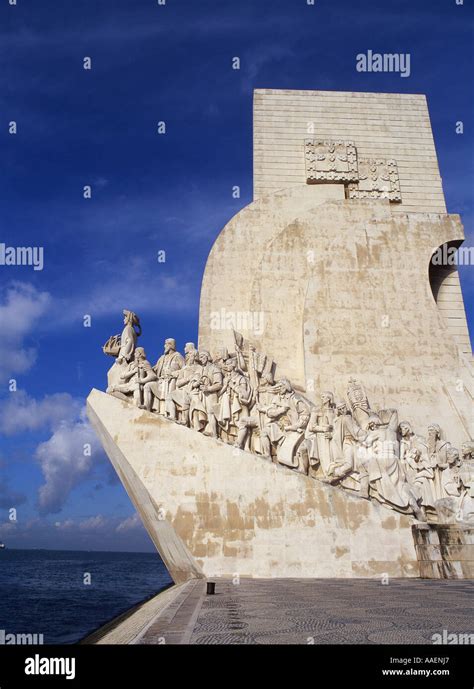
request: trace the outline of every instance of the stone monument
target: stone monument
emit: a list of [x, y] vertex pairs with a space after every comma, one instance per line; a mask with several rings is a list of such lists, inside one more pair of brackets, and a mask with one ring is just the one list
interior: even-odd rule
[[438, 259], [463, 242], [460, 216], [447, 214], [424, 95], [258, 90], [254, 94], [254, 201], [230, 220], [211, 249], [202, 283], [198, 346], [187, 342], [183, 358], [172, 337], [166, 337], [164, 353], [153, 367], [137, 342], [141, 329], [137, 314], [124, 310], [124, 332], [109, 339], [103, 352], [117, 358], [108, 375], [107, 394], [91, 391], [87, 414], [174, 580], [213, 576], [288, 577], [368, 577], [378, 575], [472, 578], [474, 513], [473, 484], [472, 357], [457, 267]]

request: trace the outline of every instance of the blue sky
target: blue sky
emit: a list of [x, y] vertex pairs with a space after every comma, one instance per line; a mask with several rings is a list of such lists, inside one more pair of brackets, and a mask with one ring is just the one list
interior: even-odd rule
[[[0, 144], [2, 152], [1, 241], [12, 246], [44, 246], [45, 270], [0, 266], [0, 538], [11, 546], [133, 550], [154, 549], [84, 418], [84, 401], [91, 387], [105, 388], [108, 360], [100, 348], [109, 335], [120, 331], [122, 307], [138, 311], [144, 327], [142, 342], [154, 362], [166, 337], [175, 336], [181, 349], [186, 341], [196, 339], [200, 282], [209, 249], [224, 224], [252, 199], [252, 93], [254, 88], [310, 89], [426, 93], [449, 212], [461, 212], [469, 246], [473, 236], [474, 147], [472, 74], [473, 10], [468, 0], [461, 6], [454, 0], [401, 0], [397, 2], [315, 0], [314, 7], [301, 0], [167, 0], [163, 7], [154, 0], [78, 0], [74, 2], [19, 0], [15, 7], [3, 2], [0, 9]], [[356, 54], [368, 51], [411, 53], [411, 76], [403, 79], [396, 73], [357, 73]], [[472, 266], [460, 269], [471, 332], [474, 319]], [[83, 442], [93, 443], [92, 457], [83, 458]], [[92, 199], [83, 199], [83, 185], [92, 185]], [[166, 135], [156, 134], [158, 121], [166, 121]], [[8, 380], [17, 379], [18, 392], [8, 392]], [[8, 521], [10, 507], [17, 508], [17, 523]], [[464, 121], [464, 135], [455, 134], [455, 122]], [[92, 315], [92, 328], [83, 328], [83, 315]], [[9, 121], [18, 123], [18, 134], [8, 134]], [[232, 198], [232, 186], [241, 186], [241, 199]], [[92, 58], [92, 70], [82, 69], [85, 56]], [[231, 69], [235, 55], [241, 59], [241, 70]], [[156, 261], [159, 250], [166, 250], [166, 263]]]

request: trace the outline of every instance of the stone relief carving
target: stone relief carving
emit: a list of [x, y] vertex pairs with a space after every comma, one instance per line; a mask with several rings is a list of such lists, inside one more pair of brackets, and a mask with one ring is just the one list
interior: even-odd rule
[[121, 335], [117, 335], [111, 336], [103, 346], [104, 353], [113, 356], [117, 357], [117, 363], [121, 364], [123, 360], [130, 362], [132, 358], [136, 344], [137, 338], [141, 333], [141, 328], [138, 316], [133, 312], [123, 309], [124, 322], [124, 328]]
[[392, 202], [402, 202], [397, 162], [393, 159], [370, 159], [358, 157], [356, 146], [353, 141], [306, 139], [304, 148], [305, 152], [306, 182], [310, 184], [340, 182], [347, 184], [348, 194], [349, 199], [376, 198], [387, 199]]
[[147, 382], [144, 388], [144, 397], [145, 405], [148, 411], [156, 411], [162, 414], [167, 414], [167, 403], [171, 395], [176, 389], [176, 382], [179, 371], [184, 367], [184, 359], [182, 355], [176, 351], [176, 341], [172, 338], [166, 338], [164, 345], [164, 353], [159, 358], [153, 369], [155, 373], [155, 379]]
[[127, 395], [131, 395], [135, 404], [140, 408], [145, 409], [145, 390], [150, 381], [156, 381], [157, 377], [150, 363], [146, 358], [145, 350], [141, 347], [136, 347], [133, 352], [132, 359], [125, 369], [120, 375], [118, 384], [109, 385], [107, 389], [108, 393], [113, 394], [122, 399], [128, 400]]
[[275, 378], [276, 363], [235, 332], [235, 351], [219, 350], [214, 357], [205, 349], [198, 351], [192, 342], [186, 344], [184, 357], [178, 352], [174, 338], [166, 338], [163, 354], [152, 368], [142, 347], [137, 347], [139, 320], [133, 312], [125, 311], [123, 336], [112, 336], [102, 350], [117, 359], [108, 373], [107, 393], [194, 430], [259, 456], [262, 460], [276, 463], [364, 498], [374, 500], [395, 511], [413, 515], [420, 521], [449, 523], [474, 520], [473, 478], [474, 474], [474, 441], [463, 443], [461, 453], [444, 437], [438, 423], [429, 424], [426, 438], [416, 434], [408, 420], [399, 421], [397, 409], [373, 409], [362, 383], [352, 378], [347, 382], [346, 399], [335, 402], [332, 391], [322, 391], [318, 406], [295, 389], [287, 378]]
[[133, 360], [137, 339], [141, 334], [141, 327], [139, 318], [134, 312], [127, 310], [123, 310], [124, 321], [123, 321], [124, 327], [121, 334], [117, 334], [109, 338], [102, 348], [105, 354], [115, 357], [116, 361], [109, 371], [108, 376], [108, 388], [122, 384], [123, 380], [122, 377], [128, 364]]
[[192, 396], [195, 392], [192, 383], [195, 379], [200, 369], [200, 365], [198, 361], [198, 353], [193, 342], [189, 342], [185, 344], [184, 353], [184, 364], [182, 368], [178, 370], [175, 389], [171, 391], [166, 401], [166, 415], [178, 423], [187, 426], [189, 425]]
[[373, 159], [364, 159], [358, 158], [358, 173], [359, 177], [358, 182], [348, 184], [349, 198], [353, 199], [368, 198], [375, 198], [388, 199], [392, 202], [401, 202], [401, 197], [399, 177], [397, 164], [395, 160]]
[[357, 152], [353, 142], [337, 141], [311, 140], [309, 139], [305, 141], [305, 150], [306, 172], [307, 183], [328, 182], [354, 182], [358, 180], [357, 159]]

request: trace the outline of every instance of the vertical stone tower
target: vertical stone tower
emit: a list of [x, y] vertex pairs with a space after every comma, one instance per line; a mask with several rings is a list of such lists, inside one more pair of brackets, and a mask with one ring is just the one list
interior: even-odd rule
[[426, 100], [424, 95], [279, 90], [263, 89], [254, 92], [254, 201], [229, 222], [217, 239], [209, 257], [203, 281], [200, 311], [200, 345], [214, 349], [232, 342], [231, 322], [278, 362], [280, 369], [311, 397], [327, 387], [342, 397], [349, 376], [362, 377], [374, 404], [399, 406], [400, 413], [414, 419], [422, 433], [430, 421], [436, 421], [461, 442], [472, 437], [472, 355], [459, 277], [455, 265], [434, 265], [430, 260], [439, 247], [460, 247], [464, 237], [460, 216], [447, 213]]

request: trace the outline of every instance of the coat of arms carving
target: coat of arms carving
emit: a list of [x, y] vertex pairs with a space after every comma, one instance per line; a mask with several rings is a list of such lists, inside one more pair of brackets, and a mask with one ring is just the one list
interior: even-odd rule
[[306, 177], [307, 183], [335, 182], [354, 182], [358, 180], [357, 163], [357, 153], [356, 148], [353, 142], [340, 140], [336, 141], [312, 140], [307, 139], [305, 143]]
[[386, 199], [392, 202], [401, 202], [400, 184], [397, 163], [394, 159], [369, 159], [359, 158], [355, 144], [351, 141], [336, 140], [306, 139], [305, 145], [306, 184], [339, 183], [347, 184], [347, 196], [351, 199], [377, 198]]
[[349, 198], [353, 199], [368, 198], [375, 198], [388, 199], [392, 202], [401, 202], [400, 184], [397, 164], [395, 160], [375, 159], [359, 159], [358, 164], [359, 182], [348, 184]]

